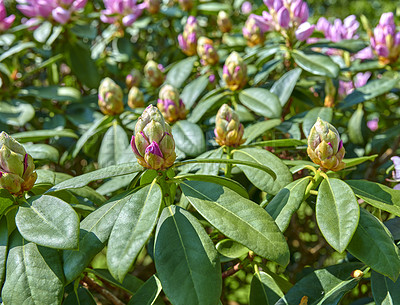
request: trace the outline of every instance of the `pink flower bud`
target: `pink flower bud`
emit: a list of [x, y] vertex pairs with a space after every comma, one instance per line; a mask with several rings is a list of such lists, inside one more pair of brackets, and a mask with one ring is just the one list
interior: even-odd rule
[[70, 11], [67, 10], [61, 7], [58, 7], [52, 11], [52, 15], [55, 21], [59, 22], [61, 24], [66, 24], [69, 20], [71, 15]]
[[289, 25], [290, 21], [290, 14], [286, 7], [281, 7], [279, 11], [278, 12], [277, 16], [279, 25], [283, 28], [287, 29]]
[[304, 41], [311, 36], [315, 28], [315, 25], [309, 25], [311, 24], [307, 22], [303, 22], [298, 28], [295, 33], [297, 40], [302, 41]]

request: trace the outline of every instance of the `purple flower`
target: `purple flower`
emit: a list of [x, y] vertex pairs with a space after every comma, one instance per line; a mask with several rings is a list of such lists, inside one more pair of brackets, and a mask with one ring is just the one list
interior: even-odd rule
[[334, 42], [338, 42], [342, 40], [359, 38], [356, 34], [359, 27], [359, 23], [354, 15], [350, 15], [343, 20], [335, 19], [332, 25], [326, 18], [322, 17], [318, 20], [316, 27], [317, 30], [323, 32], [325, 36], [325, 38], [329, 40]]
[[286, 7], [282, 7], [278, 12], [277, 16], [279, 25], [283, 28], [288, 28], [290, 21], [290, 14]]
[[[394, 171], [392, 172], [393, 178], [394, 181], [399, 182], [400, 182], [400, 158], [399, 156], [395, 156], [391, 158], [391, 159], [394, 165]], [[399, 189], [400, 184], [399, 184], [394, 188]]]
[[367, 122], [367, 127], [373, 132], [375, 132], [378, 128], [378, 126], [379, 118], [375, 118]]
[[143, 11], [148, 5], [145, 3], [137, 4], [135, 0], [103, 0], [106, 9], [101, 11], [101, 15], [100, 18], [102, 22], [107, 23], [117, 23], [121, 24], [121, 23], [125, 26], [129, 26], [133, 24], [141, 15]]
[[216, 75], [212, 74], [210, 75], [209, 76], [209, 82], [212, 83], [215, 81], [215, 76]]
[[355, 88], [359, 88], [365, 85], [368, 81], [371, 76], [371, 72], [366, 72], [364, 73], [358, 73], [355, 77], [354, 81], [354, 85], [353, 86], [353, 82], [339, 81], [339, 87], [338, 91], [339, 95], [343, 97], [348, 95], [352, 92], [353, 92]]
[[7, 17], [6, 9], [3, 0], [0, 0], [0, 33], [5, 31], [9, 29], [11, 25], [14, 21], [15, 19], [15, 15], [13, 15], [13, 14]]
[[25, 24], [37, 24], [40, 20], [45, 19], [51, 19], [61, 24], [66, 24], [70, 20], [72, 13], [78, 10], [83, 9], [87, 2], [87, 0], [17, 0], [18, 3], [17, 8], [19, 10], [26, 16], [31, 19], [25, 21]]
[[245, 1], [245, 3], [244, 1], [241, 7], [241, 12], [246, 15], [251, 13], [252, 9], [252, 5], [249, 1]]
[[181, 49], [186, 55], [191, 56], [195, 55], [197, 50], [197, 39], [201, 36], [202, 32], [202, 30], [198, 24], [197, 19], [193, 16], [189, 16], [188, 18], [182, 34], [178, 35], [178, 42]]
[[315, 28], [315, 25], [311, 25], [310, 23], [306, 22], [304, 23], [302, 23], [298, 28], [295, 33], [297, 40], [301, 41], [305, 41], [306, 40], [310, 37], [313, 32]]
[[372, 47], [367, 47], [357, 52], [359, 53], [354, 54], [353, 59], [359, 59], [363, 60], [372, 59], [375, 57], [371, 48]]

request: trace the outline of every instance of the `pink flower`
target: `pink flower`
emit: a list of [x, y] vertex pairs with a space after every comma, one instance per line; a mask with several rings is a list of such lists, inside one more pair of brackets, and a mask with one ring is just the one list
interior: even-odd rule
[[375, 118], [367, 122], [367, 127], [373, 132], [377, 130], [378, 128], [378, 126], [379, 118]]
[[7, 17], [6, 9], [3, 0], [0, 0], [0, 33], [5, 31], [9, 29], [14, 21], [15, 19], [15, 15], [13, 15], [13, 14]]
[[106, 9], [101, 11], [101, 15], [100, 18], [102, 22], [107, 23], [121, 23], [125, 26], [129, 26], [133, 24], [141, 15], [143, 11], [148, 5], [145, 3], [137, 4], [135, 0], [103, 0]]

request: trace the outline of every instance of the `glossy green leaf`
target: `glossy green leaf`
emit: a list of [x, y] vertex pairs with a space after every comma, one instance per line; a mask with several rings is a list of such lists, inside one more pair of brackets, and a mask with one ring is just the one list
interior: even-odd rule
[[362, 180], [349, 180], [345, 182], [350, 185], [357, 197], [361, 198], [366, 202], [377, 208], [381, 209], [395, 215], [400, 216], [400, 190], [395, 190], [384, 185], [373, 182]]
[[12, 134], [12, 137], [19, 141], [20, 143], [31, 142], [36, 142], [44, 140], [50, 138], [59, 137], [78, 138], [78, 137], [72, 130], [66, 129], [64, 130], [41, 130], [29, 131]]
[[267, 273], [256, 269], [253, 277], [251, 281], [250, 288], [249, 305], [274, 305], [284, 294], [278, 285], [272, 277]]
[[0, 122], [10, 125], [15, 126], [21, 127], [33, 119], [35, 115], [35, 111], [32, 105], [19, 100], [12, 100], [11, 103], [0, 101]]
[[57, 250], [42, 247], [32, 242], [28, 242], [20, 235], [18, 231], [14, 231], [10, 238], [10, 249], [7, 259], [6, 280], [2, 292], [2, 301], [6, 304], [18, 304], [41, 305], [45, 304], [52, 305], [60, 305], [63, 296], [64, 280], [61, 260]]
[[226, 257], [233, 258], [238, 258], [248, 254], [249, 250], [248, 248], [235, 241], [231, 239], [223, 239], [216, 244], [216, 248], [219, 253]]
[[278, 96], [280, 103], [282, 107], [286, 104], [289, 99], [296, 84], [301, 74], [302, 70], [300, 68], [296, 68], [294, 69], [289, 71], [283, 75], [280, 79], [275, 82], [271, 88], [270, 92]]
[[375, 154], [375, 155], [368, 156], [355, 158], [343, 159], [343, 161], [346, 165], [346, 168], [358, 165], [363, 163], [367, 161], [374, 161], [375, 159], [378, 155]]
[[99, 165], [102, 169], [103, 168], [114, 165], [126, 163], [135, 159], [134, 154], [130, 146], [125, 130], [119, 125], [115, 122], [107, 131], [104, 136], [100, 147], [98, 159]]
[[23, 96], [31, 96], [36, 98], [53, 100], [60, 101], [70, 101], [75, 102], [80, 101], [81, 97], [81, 92], [77, 89], [72, 87], [54, 86], [49, 86], [47, 87], [31, 87], [21, 90], [20, 95]]
[[238, 164], [237, 166], [244, 172], [246, 176], [254, 185], [260, 189], [273, 195], [275, 195], [284, 187], [292, 181], [292, 176], [289, 170], [285, 164], [283, 164], [281, 160], [273, 154], [263, 149], [253, 148], [243, 148], [245, 149], [235, 150], [233, 153], [234, 160], [243, 160], [268, 166], [276, 175], [277, 179], [274, 179], [264, 171], [253, 167]]
[[56, 185], [47, 191], [47, 193], [64, 189], [80, 188], [85, 186], [91, 182], [97, 180], [120, 176], [135, 173], [140, 171], [144, 168], [136, 162], [131, 162], [133, 163], [128, 163], [117, 165], [112, 166], [97, 170], [72, 178], [64, 181]]
[[0, 286], [2, 286], [4, 282], [6, 269], [6, 262], [8, 251], [8, 246], [9, 232], [7, 224], [7, 218], [3, 215], [0, 220]]
[[340, 69], [338, 65], [328, 56], [316, 53], [310, 54], [306, 54], [296, 49], [292, 54], [292, 55], [296, 63], [303, 69], [315, 75], [325, 76], [327, 77], [334, 78], [338, 77]]
[[[220, 171], [220, 164], [216, 163], [205, 163], [203, 164], [197, 164], [198, 168], [197, 174], [203, 174], [213, 176], [218, 176], [218, 175]], [[210, 159], [217, 158], [222, 158], [223, 154], [223, 149], [224, 148], [220, 147], [218, 149], [207, 151], [198, 157], [199, 159], [202, 158], [212, 158]]]
[[173, 304], [178, 305], [185, 305], [189, 304], [194, 305], [200, 304], [209, 305], [217, 304], [219, 300], [222, 287], [222, 283], [220, 267], [218, 255], [211, 240], [197, 219], [184, 209], [176, 206], [169, 206], [164, 209], [160, 217], [156, 233], [154, 249], [154, 259], [158, 276], [162, 284], [163, 290]]
[[282, 112], [282, 108], [278, 97], [274, 94], [269, 91], [269, 90], [261, 88], [251, 88], [242, 90], [239, 94], [239, 99], [242, 104], [247, 107], [253, 111], [257, 114], [269, 118], [279, 118]]
[[56, 197], [45, 195], [32, 197], [25, 203], [20, 206], [16, 215], [16, 224], [21, 235], [28, 240], [47, 247], [59, 249], [75, 249], [78, 247], [79, 231], [79, 217], [71, 206], [64, 201]]
[[228, 188], [208, 182], [192, 181], [187, 181], [180, 184], [183, 193], [195, 209], [209, 222], [228, 237], [240, 243], [264, 258], [274, 261], [285, 267], [289, 262], [289, 251], [288, 246], [281, 232], [271, 217], [263, 208], [251, 201], [242, 197], [238, 194]]
[[107, 250], [107, 265], [113, 277], [122, 282], [125, 276], [131, 268], [136, 257], [145, 244], [155, 227], [162, 199], [162, 192], [160, 186], [154, 183], [143, 188], [134, 194], [131, 199], [125, 204], [116, 220], [110, 235]]
[[180, 96], [187, 109], [191, 109], [198, 98], [202, 93], [205, 89], [209, 83], [208, 77], [205, 75], [203, 75], [192, 81], [187, 85], [185, 87], [182, 92]]
[[362, 263], [342, 263], [342, 264], [330, 266], [326, 268], [316, 270], [305, 276], [282, 298], [274, 305], [299, 305], [303, 296], [308, 296], [308, 305], [335, 305], [339, 303], [344, 294], [353, 289], [357, 284], [359, 280], [351, 277], [352, 271], [364, 268]]
[[21, 41], [20, 43], [14, 46], [6, 51], [0, 55], [0, 62], [1, 62], [5, 59], [27, 49], [33, 48], [37, 45], [35, 43], [31, 42], [23, 42]]
[[380, 274], [372, 270], [371, 277], [371, 285], [372, 291], [376, 305], [395, 305], [400, 304], [400, 278], [395, 282], [381, 274]]
[[267, 131], [281, 124], [281, 120], [279, 119], [270, 119], [272, 120], [261, 121], [263, 122], [258, 122], [249, 126], [245, 128], [243, 137], [245, 140], [245, 144], [248, 144], [265, 133]]
[[358, 225], [359, 219], [360, 217], [359, 206], [354, 193], [350, 187], [346, 183], [339, 179], [333, 178], [323, 180], [318, 190], [318, 193], [316, 205], [316, 217], [318, 226], [327, 242], [336, 250], [341, 253], [345, 250], [351, 239]]
[[287, 228], [290, 222], [292, 216], [298, 209], [303, 201], [304, 196], [306, 188], [310, 181], [310, 177], [304, 177], [304, 178], [294, 181], [283, 188], [269, 203], [266, 207], [266, 211], [270, 214], [275, 221], [281, 231], [284, 232]]
[[365, 210], [361, 208], [360, 219], [357, 229], [347, 249], [352, 255], [369, 266], [376, 271], [387, 276], [393, 280], [396, 280], [400, 272], [400, 252], [398, 248], [394, 243], [391, 234], [381, 222], [374, 216]]
[[315, 43], [310, 44], [306, 47], [311, 48], [328, 48], [344, 50], [351, 53], [356, 53], [368, 46], [364, 43], [366, 42], [359, 39], [346, 39], [336, 42], [334, 42], [325, 40], [319, 41]]
[[185, 121], [179, 121], [174, 124], [172, 128], [172, 132], [175, 142], [176, 147], [182, 151], [188, 156], [194, 157], [199, 155], [206, 150], [204, 134], [202, 130], [198, 125], [193, 123], [189, 121], [183, 120]]
[[24, 147], [26, 149], [27, 153], [31, 155], [34, 160], [48, 160], [57, 163], [59, 159], [59, 154], [58, 150], [54, 147], [50, 145], [44, 144], [25, 144]]
[[218, 94], [210, 96], [206, 96], [201, 99], [196, 106], [191, 112], [190, 116], [188, 120], [191, 122], [196, 123], [205, 115], [207, 111], [218, 106], [222, 105], [223, 102], [225, 98], [229, 93], [227, 92], [223, 92]]
[[363, 133], [363, 129], [366, 125], [364, 117], [364, 112], [362, 108], [358, 107], [357, 109], [352, 115], [349, 121], [348, 126], [348, 133], [350, 140], [353, 144], [362, 145], [364, 142]]
[[193, 66], [195, 62], [199, 58], [196, 56], [192, 56], [194, 57], [189, 57], [182, 60], [174, 65], [169, 71], [166, 77], [166, 82], [177, 88], [181, 88], [182, 85], [192, 72]]
[[115, 222], [123, 206], [133, 198], [135, 194], [127, 195], [125, 192], [110, 199], [108, 202], [85, 218], [80, 225], [79, 246], [79, 250], [74, 251], [72, 250], [64, 251], [63, 255], [64, 267], [64, 272], [67, 283], [69, 283], [81, 274], [91, 261], [104, 247], [108, 239]]
[[231, 189], [239, 194], [243, 197], [248, 198], [248, 194], [245, 188], [239, 183], [234, 180], [224, 177], [208, 175], [196, 174], [188, 174], [184, 175], [180, 175], [175, 177], [177, 179], [185, 179], [191, 181], [202, 181], [209, 182], [225, 186]]
[[374, 98], [388, 92], [393, 89], [398, 82], [398, 79], [393, 79], [383, 78], [368, 82], [367, 84], [362, 87], [357, 88], [344, 99], [338, 106], [339, 109], [345, 109], [353, 106], [357, 104]]
[[153, 305], [155, 302], [162, 289], [161, 283], [155, 274], [149, 279], [148, 279], [129, 301], [127, 305]]
[[97, 305], [97, 304], [93, 296], [88, 289], [85, 288], [79, 285], [76, 292], [74, 291], [73, 291], [67, 295], [69, 296], [67, 296], [62, 304], [65, 305]]
[[318, 117], [325, 121], [330, 122], [332, 121], [333, 112], [332, 108], [324, 107], [317, 107], [312, 109], [308, 112], [304, 118], [303, 125], [303, 131], [307, 139], [311, 129], [316, 122], [318, 118]]
[[142, 280], [128, 273], [124, 279], [122, 283], [113, 278], [108, 269], [92, 269], [91, 268], [90, 273], [92, 273], [96, 276], [127, 292], [130, 294], [135, 294], [140, 288], [144, 283]]

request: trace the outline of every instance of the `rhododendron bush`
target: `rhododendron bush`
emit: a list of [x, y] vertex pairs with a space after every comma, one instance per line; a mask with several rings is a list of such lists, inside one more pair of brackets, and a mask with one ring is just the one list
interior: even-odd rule
[[363, 10], [342, 19], [326, 15], [303, 0], [225, 1], [95, 0], [0, 0], [0, 297], [3, 305], [112, 304], [234, 305], [400, 304], [400, 73], [400, 18], [392, 11], [382, 11], [378, 19], [367, 18]]

